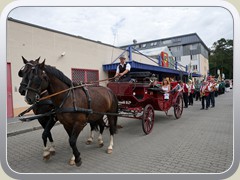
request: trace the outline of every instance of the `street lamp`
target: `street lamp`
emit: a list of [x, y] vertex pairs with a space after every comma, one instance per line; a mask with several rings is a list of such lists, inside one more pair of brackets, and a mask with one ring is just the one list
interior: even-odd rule
[[190, 75], [189, 79], [192, 79], [192, 50], [190, 48], [190, 64], [189, 71], [190, 71], [189, 75]]

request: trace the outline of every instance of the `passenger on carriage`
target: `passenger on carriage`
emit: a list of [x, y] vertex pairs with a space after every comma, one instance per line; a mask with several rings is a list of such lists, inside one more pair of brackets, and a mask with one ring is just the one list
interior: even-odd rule
[[170, 85], [168, 80], [166, 79], [164, 79], [162, 83], [162, 91], [163, 89], [165, 91], [164, 95], [164, 99], [167, 100], [169, 99]]
[[115, 77], [119, 77], [119, 80], [117, 81], [122, 82], [129, 82], [131, 79], [130, 75], [129, 77], [129, 73], [131, 69], [131, 68], [130, 64], [125, 62], [126, 58], [125, 55], [122, 55], [118, 58], [120, 59], [120, 63], [117, 67], [115, 76], [113, 77], [117, 78]]

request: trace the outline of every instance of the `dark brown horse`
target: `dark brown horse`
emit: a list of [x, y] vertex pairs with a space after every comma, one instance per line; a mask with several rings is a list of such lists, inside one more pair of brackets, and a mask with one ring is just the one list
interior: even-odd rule
[[[57, 120], [56, 116], [54, 114], [50, 114], [52, 115], [37, 118], [39, 123], [40, 123], [44, 130], [42, 134], [43, 144], [44, 144], [43, 151], [43, 159], [47, 161], [50, 157], [50, 155], [54, 155], [55, 153], [55, 147], [51, 132], [52, 127], [54, 126]], [[22, 79], [21, 84], [20, 82], [19, 93], [23, 96], [25, 96], [26, 90], [28, 83], [27, 75], [30, 71], [32, 67], [39, 63], [40, 56], [38, 59], [29, 61], [22, 57], [23, 62], [25, 65], [21, 69], [18, 74]], [[47, 99], [49, 100], [44, 100], [40, 102], [38, 102], [31, 106], [31, 108], [33, 111], [35, 115], [48, 113], [49, 112], [54, 109], [54, 106], [51, 100]], [[39, 96], [43, 97], [48, 95], [48, 91], [45, 91]], [[47, 140], [48, 138], [50, 142], [48, 146], [47, 144]]]
[[108, 153], [112, 153], [113, 145], [113, 136], [116, 132], [117, 126], [117, 116], [115, 115], [118, 111], [118, 102], [116, 97], [111, 90], [105, 87], [97, 86], [87, 86], [88, 92], [86, 94], [86, 89], [78, 87], [79, 88], [73, 87], [72, 81], [68, 78], [60, 71], [53, 67], [45, 65], [45, 60], [43, 63], [35, 65], [25, 77], [28, 79], [28, 84], [26, 90], [25, 98], [28, 104], [32, 104], [38, 101], [40, 97], [41, 92], [47, 90], [51, 94], [62, 92], [51, 97], [56, 109], [56, 114], [58, 119], [63, 125], [69, 136], [69, 142], [74, 154], [75, 162], [77, 166], [81, 165], [80, 153], [77, 148], [76, 143], [79, 134], [88, 122], [95, 123], [103, 122], [103, 117], [105, 113], [107, 114], [110, 134], [110, 143], [107, 150]]

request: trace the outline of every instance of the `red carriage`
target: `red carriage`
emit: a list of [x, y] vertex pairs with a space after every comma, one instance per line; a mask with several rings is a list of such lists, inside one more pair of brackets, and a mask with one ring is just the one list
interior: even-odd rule
[[[159, 87], [153, 87], [151, 82], [151, 78], [144, 78], [143, 81], [131, 82], [111, 82], [107, 85], [114, 93], [117, 97], [119, 104], [120, 115], [122, 113], [127, 113], [128, 117], [134, 118], [142, 120], [142, 127], [145, 134], [149, 134], [153, 128], [154, 122], [154, 110], [163, 111], [167, 114], [168, 110], [172, 107], [174, 108], [174, 114], [177, 120], [181, 117], [183, 109], [183, 98], [182, 91], [179, 86], [177, 82], [171, 82], [171, 90], [169, 93], [169, 99], [167, 100], [164, 99], [164, 91]], [[141, 73], [137, 73], [139, 78], [141, 75]], [[146, 73], [143, 73], [142, 76], [145, 77]], [[122, 116], [126, 117], [126, 114]]]

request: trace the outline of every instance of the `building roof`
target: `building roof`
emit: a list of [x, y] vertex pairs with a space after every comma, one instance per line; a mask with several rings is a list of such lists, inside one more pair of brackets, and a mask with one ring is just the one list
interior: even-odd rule
[[[172, 47], [176, 46], [183, 45], [191, 44], [200, 42], [206, 49], [208, 52], [209, 50], [209, 49], [206, 45], [198, 35], [197, 33], [192, 33], [188, 34], [176, 36], [165, 38], [153, 40], [143, 42], [132, 44], [121, 46], [120, 47], [120, 48], [124, 48], [130, 46], [135, 46], [145, 44], [150, 44], [156, 42], [163, 42], [169, 40], [174, 40], [173, 42], [168, 45], [168, 44], [163, 45], [165, 44], [158, 45], [160, 44], [156, 45], [159, 47], [165, 46]], [[148, 48], [139, 48], [142, 49], [150, 49]]]
[[139, 50], [140, 52], [148, 56], [153, 56], [158, 55], [162, 52], [164, 52], [168, 54], [168, 56], [173, 56], [171, 52], [171, 50], [170, 52], [167, 46], [163, 46], [165, 47], [159, 47], [148, 49]]
[[[128, 62], [131, 66], [131, 71], [135, 72], [140, 71], [149, 71], [156, 74], [165, 73], [173, 74], [178, 75], [181, 73], [183, 74], [181, 75], [188, 75], [188, 72], [184, 71], [181, 71], [173, 69], [160, 66], [158, 66], [147, 64], [142, 63], [135, 61], [128, 61]], [[113, 71], [115, 72], [119, 63], [114, 63], [110, 64], [104, 64], [103, 66], [103, 70], [106, 71]], [[192, 73], [192, 76], [194, 77], [198, 77], [202, 76], [200, 74]]]
[[68, 36], [69, 36], [80, 39], [89, 41], [100, 44], [116, 48], [120, 48], [109, 44], [103, 43], [101, 41], [97, 41], [82, 37], [82, 36], [75, 35], [71, 34], [56, 30], [52, 29], [37, 25], [26, 22], [19, 20], [9, 17], [8, 20], [14, 22], [22, 24], [29, 26], [35, 27], [41, 29], [49, 31], [56, 33], [62, 34]]

